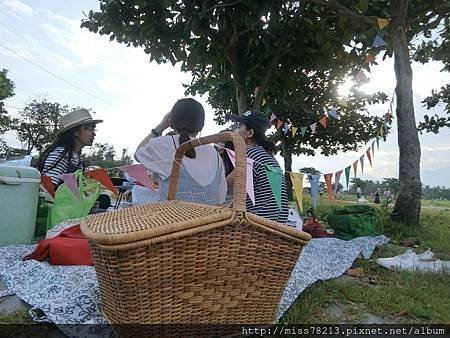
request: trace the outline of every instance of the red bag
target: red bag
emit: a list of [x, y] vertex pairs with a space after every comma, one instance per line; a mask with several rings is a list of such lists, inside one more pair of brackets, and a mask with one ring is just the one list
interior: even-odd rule
[[53, 238], [42, 240], [31, 254], [24, 257], [23, 260], [28, 260], [35, 259], [33, 260], [43, 261], [49, 258], [52, 265], [93, 265], [90, 249], [87, 240], [81, 232], [79, 223], [66, 229]]
[[320, 223], [313, 217], [309, 217], [305, 222], [303, 225], [302, 230], [309, 233], [314, 238], [324, 238], [331, 237], [330, 235]]

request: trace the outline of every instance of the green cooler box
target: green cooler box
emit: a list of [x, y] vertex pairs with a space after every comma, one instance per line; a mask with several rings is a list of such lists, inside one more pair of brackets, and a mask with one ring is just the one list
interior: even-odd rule
[[26, 167], [8, 166], [0, 164], [0, 246], [15, 244], [30, 244], [34, 237], [38, 199], [40, 180], [40, 173], [37, 169], [30, 167]]

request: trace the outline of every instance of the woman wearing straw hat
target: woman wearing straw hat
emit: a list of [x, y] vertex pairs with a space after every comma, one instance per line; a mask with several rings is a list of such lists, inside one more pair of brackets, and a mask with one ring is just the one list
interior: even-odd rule
[[53, 143], [48, 146], [41, 155], [38, 161], [38, 168], [42, 175], [49, 176], [53, 184], [57, 186], [61, 183], [60, 174], [70, 173], [74, 172], [78, 169], [84, 170], [84, 165], [81, 159], [81, 152], [83, 147], [92, 145], [96, 134], [95, 129], [96, 124], [103, 122], [102, 120], [94, 120], [88, 110], [84, 109], [77, 109], [65, 115], [61, 118], [61, 123], [62, 127], [58, 132], [57, 136]]

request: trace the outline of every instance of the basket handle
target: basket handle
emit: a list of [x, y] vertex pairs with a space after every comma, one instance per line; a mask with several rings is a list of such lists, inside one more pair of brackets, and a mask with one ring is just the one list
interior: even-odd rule
[[234, 189], [233, 196], [234, 200], [233, 205], [233, 210], [240, 212], [246, 212], [246, 174], [247, 170], [246, 151], [246, 145], [242, 137], [236, 133], [228, 132], [223, 132], [221, 133], [190, 140], [180, 145], [176, 151], [171, 173], [169, 179], [168, 200], [176, 200], [177, 187], [182, 160], [185, 153], [189, 150], [202, 145], [214, 143], [232, 141], [234, 145], [236, 157], [235, 163], [236, 173], [234, 183]]

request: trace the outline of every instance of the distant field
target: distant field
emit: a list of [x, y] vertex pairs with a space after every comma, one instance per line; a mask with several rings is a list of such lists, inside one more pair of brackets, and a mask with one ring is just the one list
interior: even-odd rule
[[422, 200], [422, 206], [439, 207], [441, 207], [450, 208], [450, 200]]

